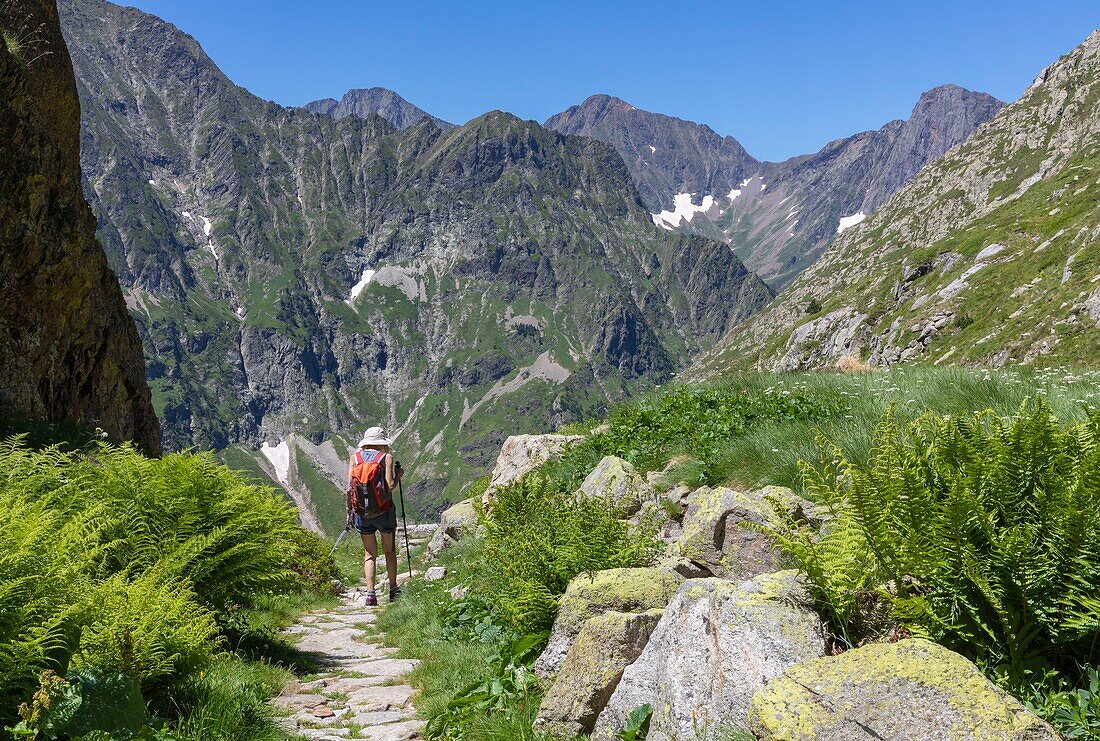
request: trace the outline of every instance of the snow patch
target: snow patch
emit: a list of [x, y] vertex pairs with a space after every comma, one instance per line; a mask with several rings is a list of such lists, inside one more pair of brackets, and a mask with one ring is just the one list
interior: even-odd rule
[[731, 203], [739, 197], [742, 193], [742, 189], [732, 189], [727, 196], [728, 199]]
[[666, 222], [662, 219], [660, 215], [656, 214], [650, 214], [652, 220], [655, 225], [660, 227], [667, 231], [672, 231], [673, 228]]
[[700, 205], [696, 206], [692, 201], [693, 193], [681, 193], [674, 196], [674, 207], [672, 211], [663, 210], [658, 214], [653, 215], [655, 224], [658, 218], [672, 227], [676, 227], [692, 220], [696, 214], [703, 213], [713, 216], [718, 215], [718, 208], [712, 195], [707, 195], [703, 197]]
[[354, 300], [371, 281], [376, 272], [374, 269], [365, 269], [359, 281], [351, 288], [350, 297], [348, 300], [349, 305]]
[[285, 485], [289, 485], [290, 452], [288, 443], [285, 441], [281, 441], [275, 445], [264, 442], [261, 446], [260, 451], [271, 464], [275, 470], [278, 480]]
[[865, 220], [866, 216], [865, 212], [856, 212], [858, 213], [848, 216], [842, 217], [839, 222], [837, 230], [838, 235], [846, 230], [861, 223]]
[[208, 236], [212, 233], [212, 222], [207, 218], [203, 216], [198, 217], [203, 223], [203, 230], [205, 235]]
[[744, 188], [750, 183], [753, 178], [754, 177], [750, 177], [745, 179], [740, 183], [740, 188]]
[[656, 148], [652, 145], [649, 145], [649, 147], [651, 151], [651, 153], [655, 153], [656, 152]]
[[792, 208], [790, 212], [788, 214], [785, 220], [789, 220], [800, 212], [800, 209], [796, 208]]
[[766, 183], [763, 183], [762, 181], [760, 188], [760, 192], [762, 192], [764, 191], [766, 187]]
[[216, 261], [220, 259], [216, 246], [213, 241], [208, 243], [208, 248], [214, 257]]
[[192, 217], [191, 213], [188, 211], [184, 211], [180, 213], [184, 218], [191, 219]]
[[156, 186], [156, 181], [153, 179], [151, 179], [147, 182], [152, 186]]

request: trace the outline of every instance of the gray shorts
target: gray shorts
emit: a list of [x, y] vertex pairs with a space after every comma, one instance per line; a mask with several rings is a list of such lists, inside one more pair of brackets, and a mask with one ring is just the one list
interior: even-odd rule
[[395, 506], [374, 518], [362, 517], [357, 513], [354, 517], [354, 528], [361, 534], [372, 535], [378, 532], [389, 534], [394, 534], [397, 526], [397, 515]]

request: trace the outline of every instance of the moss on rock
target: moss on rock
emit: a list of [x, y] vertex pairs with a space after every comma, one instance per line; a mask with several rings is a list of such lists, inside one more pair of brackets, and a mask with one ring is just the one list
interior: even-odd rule
[[1036, 741], [1059, 738], [1053, 729], [984, 677], [973, 663], [946, 648], [922, 639], [911, 639], [892, 644], [875, 644], [854, 649], [838, 656], [816, 659], [797, 664], [756, 694], [750, 705], [749, 721], [758, 738], [780, 741], [810, 741], [873, 737], [889, 739], [939, 739], [945, 741]]
[[634, 515], [647, 500], [652, 499], [653, 495], [651, 488], [645, 480], [629, 462], [615, 456], [605, 456], [586, 478], [582, 484], [578, 493], [582, 496], [605, 498], [620, 507], [625, 515]]
[[618, 683], [625, 668], [639, 656], [663, 613], [661, 608], [638, 613], [612, 611], [587, 619], [569, 650], [558, 674], [542, 702], [536, 723], [537, 728], [568, 737], [590, 732], [599, 713], [603, 709]]
[[535, 670], [541, 676], [546, 677], [556, 672], [561, 665], [574, 639], [589, 618], [611, 611], [633, 613], [664, 608], [672, 598], [683, 580], [678, 574], [660, 568], [644, 567], [611, 569], [577, 576], [570, 583], [560, 601], [559, 608], [547, 647], [536, 663]]

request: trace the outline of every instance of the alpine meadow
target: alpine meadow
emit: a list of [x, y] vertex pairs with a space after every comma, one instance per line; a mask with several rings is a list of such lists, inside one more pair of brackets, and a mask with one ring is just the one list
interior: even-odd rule
[[214, 3], [203, 0], [0, 0], [0, 740], [57, 741], [858, 741], [1046, 741], [1100, 738], [1100, 33], [1086, 0], [1039, 8], [1023, 1], [906, 4], [732, 3], [703, 15], [653, 3], [485, 5]]

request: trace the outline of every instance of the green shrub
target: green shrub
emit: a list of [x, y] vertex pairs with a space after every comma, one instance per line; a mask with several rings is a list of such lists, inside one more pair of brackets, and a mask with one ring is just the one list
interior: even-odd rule
[[518, 633], [526, 635], [549, 628], [555, 616], [558, 600], [571, 579], [582, 572], [643, 565], [652, 559], [657, 546], [653, 528], [633, 528], [619, 519], [620, 513], [613, 504], [601, 498], [579, 498], [562, 482], [535, 473], [495, 493], [491, 510], [482, 519], [484, 535], [481, 557], [489, 573], [484, 587], [488, 601]]
[[296, 575], [302, 587], [315, 594], [334, 594], [333, 580], [338, 576], [338, 569], [334, 556], [330, 553], [331, 547], [327, 540], [316, 534], [296, 527], [290, 534], [290, 541], [293, 547], [289, 566]]
[[1025, 404], [1015, 418], [1003, 419], [989, 411], [958, 419], [926, 414], [904, 427], [889, 413], [880, 424], [869, 463], [852, 464], [839, 449], [822, 439], [823, 465], [805, 468], [807, 490], [832, 509], [833, 518], [818, 539], [791, 522], [778, 541], [807, 574], [824, 614], [849, 644], [876, 637], [896, 626], [927, 636], [975, 660], [992, 678], [1021, 694], [1056, 673], [1077, 682], [1081, 667], [1095, 664], [1100, 656], [1100, 493], [1100, 414], [1094, 413], [1084, 422], [1060, 427], [1046, 401], [1038, 398]]

